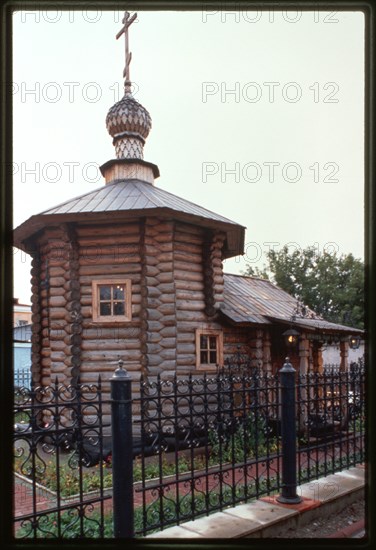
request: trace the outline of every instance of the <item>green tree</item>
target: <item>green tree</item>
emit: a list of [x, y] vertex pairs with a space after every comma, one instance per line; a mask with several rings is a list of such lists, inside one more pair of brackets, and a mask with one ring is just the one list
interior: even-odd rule
[[266, 254], [268, 264], [261, 269], [248, 266], [245, 274], [268, 279], [315, 311], [329, 321], [364, 329], [364, 263], [350, 254], [341, 254], [324, 252], [320, 255], [314, 247], [289, 252], [288, 247], [286, 246], [279, 251], [271, 250]]

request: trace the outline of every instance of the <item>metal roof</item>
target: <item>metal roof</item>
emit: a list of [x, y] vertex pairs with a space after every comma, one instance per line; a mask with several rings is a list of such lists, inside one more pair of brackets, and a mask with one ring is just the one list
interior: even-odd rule
[[[276, 322], [286, 323], [290, 324], [292, 316], [297, 305], [298, 301], [286, 292], [268, 280], [224, 273], [224, 304], [221, 308], [222, 313], [226, 315], [232, 322], [243, 324], [260, 324], [269, 325]], [[360, 333], [364, 331], [346, 326], [328, 322], [323, 319], [313, 311], [307, 308], [309, 317], [296, 317], [292, 324], [312, 331], [319, 330], [337, 331], [351, 333]]]
[[14, 234], [16, 247], [23, 248], [22, 242], [36, 232], [52, 222], [67, 221], [92, 220], [99, 221], [103, 219], [110, 221], [116, 218], [124, 219], [125, 212], [129, 218], [138, 216], [153, 215], [169, 216], [206, 227], [219, 228], [227, 233], [227, 248], [225, 256], [229, 257], [243, 253], [245, 228], [239, 224], [200, 206], [141, 180], [133, 179], [131, 180], [118, 180], [88, 193], [64, 202], [37, 215], [32, 217], [16, 228]]

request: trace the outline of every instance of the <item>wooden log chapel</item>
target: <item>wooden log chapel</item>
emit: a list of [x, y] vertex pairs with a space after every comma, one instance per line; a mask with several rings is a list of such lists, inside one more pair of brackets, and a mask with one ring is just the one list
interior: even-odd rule
[[32, 321], [32, 377], [35, 384], [47, 385], [57, 377], [60, 383], [95, 382], [99, 373], [107, 384], [120, 358], [136, 382], [141, 374], [147, 377], [212, 373], [237, 351], [248, 356], [252, 365], [270, 373], [280, 368], [287, 353], [282, 334], [292, 326], [299, 334], [298, 344], [288, 351], [295, 367], [303, 372], [322, 369], [322, 344], [329, 340], [339, 340], [341, 369], [347, 369], [349, 337], [362, 331], [327, 322], [307, 309], [309, 314], [299, 315], [296, 300], [266, 280], [223, 273], [222, 260], [244, 253], [245, 228], [237, 223], [158, 188], [155, 184], [160, 172], [156, 165], [143, 160], [143, 146], [151, 128], [151, 118], [148, 112], [132, 95], [129, 75], [128, 30], [135, 17], [126, 12], [118, 38], [124, 33], [126, 42], [125, 96], [109, 109], [106, 122], [117, 156], [100, 167], [106, 185], [33, 216], [16, 228], [14, 234], [14, 245], [32, 255], [31, 283]]

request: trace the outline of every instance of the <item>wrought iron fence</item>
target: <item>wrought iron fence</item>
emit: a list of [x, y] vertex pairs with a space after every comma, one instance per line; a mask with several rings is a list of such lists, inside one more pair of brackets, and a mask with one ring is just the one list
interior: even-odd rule
[[[135, 532], [144, 535], [151, 531], [179, 523], [280, 490], [280, 439], [278, 435], [279, 393], [279, 378], [265, 375], [228, 373], [197, 379], [176, 377], [170, 381], [158, 378], [154, 381], [141, 381], [141, 439], [144, 445], [152, 448], [156, 457], [154, 461], [157, 468], [156, 479], [147, 482], [145, 474], [139, 490], [143, 506], [142, 523]], [[140, 462], [143, 473], [147, 471], [147, 460], [141, 451]], [[164, 471], [169, 471], [169, 476], [164, 475]]]
[[[229, 366], [212, 377], [161, 379], [141, 381], [141, 434], [142, 446], [139, 460], [143, 481], [136, 490], [142, 503], [142, 514], [136, 526], [136, 534], [145, 535], [154, 530], [158, 530], [273, 493], [283, 492], [282, 458], [281, 396], [283, 389], [279, 375], [273, 376], [258, 373], [256, 369], [241, 368], [237, 364], [233, 375]], [[364, 406], [364, 367], [344, 372], [332, 369], [321, 374], [310, 373], [304, 376], [293, 372], [296, 407], [294, 426], [296, 433], [296, 453], [290, 463], [290, 476], [301, 484], [355, 465], [365, 460], [364, 436], [365, 411]], [[154, 454], [155, 479], [147, 481], [146, 473], [151, 463], [143, 451], [147, 448], [149, 454]], [[292, 426], [285, 426], [285, 433], [291, 432]]]
[[[15, 500], [15, 537], [20, 538], [91, 538], [110, 534], [105, 519], [105, 501], [111, 497], [105, 491], [107, 485], [112, 486], [111, 472], [106, 470], [102, 457], [106, 457], [105, 446], [102, 393], [100, 379], [97, 384], [80, 384], [73, 386], [64, 386], [57, 383], [50, 386], [38, 387], [31, 390], [27, 388], [17, 388], [15, 392], [14, 414], [15, 482], [14, 486]], [[97, 462], [95, 470], [89, 466]]]
[[297, 376], [297, 423], [300, 446], [298, 456], [298, 475], [299, 483], [303, 483], [353, 466], [365, 460], [365, 373], [363, 361], [351, 365], [349, 371], [342, 371], [334, 368], [325, 370], [321, 373], [315, 373]]
[[[143, 379], [140, 384], [140, 398], [133, 401], [133, 409], [138, 408], [137, 418], [132, 419], [131, 380], [120, 367], [111, 382], [111, 400], [105, 400], [100, 380], [95, 385], [81, 384], [66, 387], [56, 383], [49, 387], [17, 388], [15, 396], [15, 533], [17, 538], [43, 538], [144, 536], [152, 532], [273, 493], [287, 494], [288, 475], [296, 486], [365, 461], [365, 374], [363, 364], [358, 363], [344, 373], [332, 368], [320, 374], [312, 373], [302, 376], [291, 369], [273, 376], [243, 367], [232, 370], [230, 365], [213, 376]], [[295, 431], [295, 449], [287, 462], [286, 435]], [[103, 414], [111, 404], [112, 441]], [[297, 404], [290, 406], [286, 391], [287, 377]], [[290, 415], [283, 414], [282, 403], [289, 407]]]

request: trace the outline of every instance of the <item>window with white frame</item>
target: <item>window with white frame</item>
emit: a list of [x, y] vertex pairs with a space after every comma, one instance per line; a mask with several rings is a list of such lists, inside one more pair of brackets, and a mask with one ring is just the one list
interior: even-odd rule
[[93, 310], [92, 315], [93, 321], [102, 322], [124, 322], [131, 321], [131, 279], [102, 279], [92, 281]]

